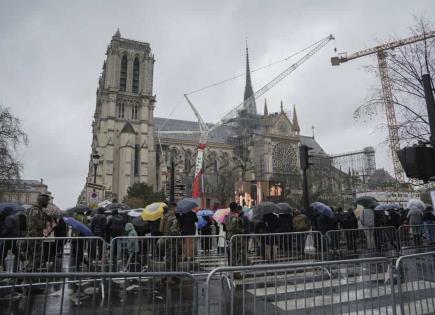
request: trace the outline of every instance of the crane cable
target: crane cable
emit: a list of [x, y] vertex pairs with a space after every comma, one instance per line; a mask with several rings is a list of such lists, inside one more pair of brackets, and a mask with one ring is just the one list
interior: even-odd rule
[[[292, 58], [302, 53], [307, 50], [311, 49], [314, 46], [321, 42], [323, 40], [320, 40], [316, 42], [297, 52], [292, 54], [289, 56], [276, 61], [270, 63], [251, 70], [251, 73], [253, 73], [264, 69], [283, 62], [287, 61]], [[205, 90], [210, 88], [215, 87], [220, 85], [231, 81], [246, 75], [243, 73], [234, 76], [214, 83], [203, 87], [184, 94], [189, 95], [194, 94]]]

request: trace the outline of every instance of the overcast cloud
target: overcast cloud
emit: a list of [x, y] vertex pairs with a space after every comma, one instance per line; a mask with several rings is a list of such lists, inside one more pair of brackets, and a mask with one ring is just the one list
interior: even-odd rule
[[[107, 45], [118, 27], [123, 37], [149, 42], [155, 55], [154, 92], [157, 96], [155, 116], [166, 117], [185, 93], [244, 71], [244, 45], [247, 36], [250, 50], [251, 67], [255, 68], [287, 56], [315, 42], [331, 33], [337, 38], [266, 95], [269, 111], [278, 111], [280, 100], [286, 109], [295, 104], [303, 134], [311, 135], [311, 126], [315, 126], [316, 139], [329, 154], [355, 150], [370, 145], [377, 149], [377, 166], [392, 170], [384, 143], [387, 131], [379, 127], [383, 120], [383, 113], [370, 122], [355, 121], [352, 116], [354, 110], [367, 96], [370, 86], [379, 84], [375, 78], [364, 70], [364, 66], [376, 62], [374, 58], [367, 57], [333, 68], [329, 61], [335, 47], [340, 51], [352, 52], [373, 46], [394, 36], [405, 37], [409, 35], [408, 27], [414, 23], [413, 16], [425, 15], [430, 18], [435, 11], [434, 0], [354, 1], [313, 0], [309, 1], [203, 1], [4, 1], [0, 5], [0, 103], [10, 107], [23, 122], [23, 128], [29, 134], [30, 144], [19, 153], [25, 165], [24, 177], [30, 179], [44, 178], [55, 198], [55, 203], [64, 208], [74, 205], [85, 182], [90, 151], [92, 118], [95, 107], [95, 93]], [[244, 79], [242, 78], [191, 96], [207, 121], [216, 121], [229, 109], [240, 102], [243, 96]], [[282, 64], [253, 74], [254, 90], [258, 89], [286, 67]], [[184, 101], [174, 111], [172, 118], [195, 119]], [[263, 111], [264, 96], [257, 101], [258, 110]]]

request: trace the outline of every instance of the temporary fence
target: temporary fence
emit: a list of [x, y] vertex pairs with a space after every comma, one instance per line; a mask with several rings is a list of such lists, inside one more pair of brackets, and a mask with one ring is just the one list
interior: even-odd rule
[[214, 236], [197, 235], [193, 236], [172, 236], [118, 237], [111, 240], [109, 263], [110, 265], [110, 271], [149, 272], [163, 272], [170, 271], [189, 272], [194, 274], [203, 273], [207, 273], [214, 268], [221, 266], [226, 266], [228, 259], [225, 241], [222, 236]]
[[187, 273], [102, 273], [18, 273], [8, 274], [0, 273], [0, 314], [130, 314], [197, 314], [197, 306], [198, 288], [197, 283], [193, 276]]
[[106, 256], [106, 245], [103, 239], [99, 237], [28, 237], [24, 238], [0, 238], [0, 266], [2, 270], [8, 273], [17, 272], [57, 272], [66, 271], [71, 272], [90, 271], [94, 272], [99, 271], [104, 271], [104, 259]]
[[425, 224], [421, 225], [401, 225], [397, 231], [397, 233], [400, 246], [400, 252], [402, 255], [411, 254], [427, 251], [431, 251], [435, 250], [435, 224]]
[[396, 269], [398, 277], [398, 281], [399, 297], [398, 301], [400, 306], [401, 314], [410, 314], [414, 315], [425, 314], [435, 314], [435, 252], [426, 253], [403, 256], [398, 259], [396, 263]]
[[386, 258], [368, 258], [328, 262], [281, 264], [217, 268], [210, 273], [207, 279], [205, 309], [202, 313], [219, 315], [224, 314], [327, 314], [396, 314], [394, 281], [388, 281], [394, 278], [390, 260]]
[[230, 240], [229, 249], [230, 254], [229, 263], [232, 266], [263, 264], [272, 262], [276, 263], [304, 261], [319, 261], [323, 260], [323, 248], [324, 244], [321, 233], [317, 231], [311, 231], [307, 232], [282, 233], [264, 234], [249, 234], [233, 235]]
[[396, 229], [393, 227], [380, 227], [376, 228], [368, 228], [352, 229], [332, 230], [327, 232], [324, 237], [326, 251], [325, 256], [325, 260], [342, 259], [352, 259], [364, 257], [395, 257], [398, 255], [399, 245], [397, 238]]

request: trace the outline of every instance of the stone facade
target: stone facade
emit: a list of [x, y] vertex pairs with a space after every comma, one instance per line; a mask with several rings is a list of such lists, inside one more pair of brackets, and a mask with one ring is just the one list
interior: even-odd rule
[[43, 181], [43, 179], [39, 180], [18, 180], [10, 185], [6, 191], [0, 193], [0, 202], [16, 202], [18, 203], [32, 205], [37, 203], [37, 199], [40, 194], [47, 194], [51, 196], [51, 192], [48, 191], [48, 187]]
[[[197, 122], [154, 117], [153, 72], [154, 59], [149, 44], [122, 38], [118, 31], [113, 37], [107, 51], [107, 56], [99, 82], [93, 128], [92, 152], [98, 152], [100, 159], [97, 169], [96, 184], [104, 187], [106, 199], [116, 198], [122, 200], [129, 186], [136, 182], [143, 182], [152, 185], [155, 189], [168, 191], [170, 175], [173, 170], [176, 185], [181, 192], [178, 197], [191, 195], [199, 136], [199, 127]], [[236, 197], [249, 198], [259, 202], [267, 200], [294, 200], [299, 203], [302, 193], [302, 182], [299, 155], [299, 145], [305, 144], [313, 148], [313, 154], [320, 160], [329, 158], [313, 138], [300, 135], [300, 129], [295, 107], [290, 118], [284, 110], [282, 101], [280, 112], [270, 114], [265, 101], [263, 114], [258, 115], [250, 75], [248, 51], [246, 51], [246, 84], [244, 94], [244, 104], [229, 123], [215, 128], [209, 135], [204, 158], [204, 179], [201, 186], [207, 208], [225, 204]], [[87, 182], [92, 184], [94, 175], [94, 167], [90, 158]], [[337, 178], [341, 178], [343, 174], [336, 169]], [[344, 181], [340, 179], [337, 185], [341, 187]], [[87, 200], [82, 195], [80, 200]]]

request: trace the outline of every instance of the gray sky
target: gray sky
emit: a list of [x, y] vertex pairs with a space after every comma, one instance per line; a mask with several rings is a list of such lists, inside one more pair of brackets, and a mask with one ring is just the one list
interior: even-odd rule
[[[333, 50], [352, 52], [373, 46], [394, 36], [405, 37], [409, 35], [408, 27], [414, 23], [413, 15], [430, 17], [435, 10], [434, 0], [354, 1], [315, 0], [309, 1], [203, 1], [35, 1], [0, 1], [0, 103], [10, 107], [23, 122], [23, 127], [30, 137], [29, 147], [21, 149], [20, 156], [25, 165], [24, 177], [30, 179], [44, 178], [55, 198], [55, 203], [64, 208], [74, 205], [77, 197], [84, 184], [90, 152], [92, 115], [95, 107], [95, 93], [107, 45], [118, 27], [123, 37], [149, 42], [156, 58], [154, 85], [154, 92], [157, 96], [156, 116], [167, 117], [185, 93], [243, 72], [245, 37], [249, 42], [251, 69], [288, 56], [332, 33], [337, 38], [266, 95], [270, 112], [279, 110], [280, 99], [288, 109], [295, 103], [303, 135], [311, 135], [311, 126], [315, 126], [316, 139], [329, 154], [355, 150], [371, 145], [377, 149], [377, 166], [392, 170], [385, 144], [386, 130], [380, 126], [384, 118], [382, 111], [374, 120], [366, 122], [353, 120], [353, 112], [365, 99], [371, 86], [379, 84], [375, 77], [364, 70], [364, 66], [376, 62], [374, 58], [367, 57], [333, 68], [328, 59], [334, 54]], [[207, 121], [216, 121], [228, 110], [242, 101], [244, 78], [195, 94], [191, 98]], [[285, 68], [286, 63], [252, 74], [254, 90], [258, 89]], [[184, 101], [174, 111], [172, 118], [195, 119]], [[257, 101], [257, 109], [263, 111], [264, 96]]]

